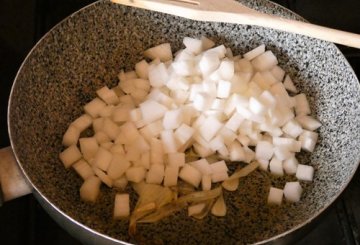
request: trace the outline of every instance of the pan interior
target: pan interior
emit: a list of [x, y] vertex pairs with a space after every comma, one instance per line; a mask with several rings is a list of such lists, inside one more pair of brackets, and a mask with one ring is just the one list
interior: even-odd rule
[[[112, 4], [107, 1], [100, 1], [71, 16], [46, 35], [28, 57], [20, 70], [14, 85], [10, 105], [9, 123], [13, 147], [21, 165], [37, 189], [55, 205], [74, 219], [97, 231], [123, 241], [174, 244], [199, 244], [205, 241], [215, 244], [227, 244], [259, 242], [290, 230], [315, 216], [331, 203], [350, 180], [358, 165], [360, 153], [360, 111], [359, 106], [360, 95], [358, 81], [347, 61], [334, 45], [314, 39], [258, 27], [216, 23], [202, 23]], [[292, 178], [278, 179], [258, 170], [250, 177], [241, 179], [239, 191], [225, 194], [228, 212], [225, 218], [208, 217], [200, 221], [191, 220], [184, 211], [153, 225], [139, 225], [137, 240], [128, 236], [127, 229], [128, 223], [124, 221], [112, 221], [112, 211], [115, 192], [102, 185], [102, 195], [95, 206], [80, 202], [79, 191], [82, 181], [73, 171], [64, 169], [57, 156], [62, 149], [61, 141], [68, 124], [83, 113], [82, 106], [95, 97], [95, 91], [103, 85], [114, 86], [118, 83], [117, 74], [121, 69], [130, 70], [142, 57], [142, 51], [157, 44], [170, 41], [174, 52], [182, 47], [182, 39], [186, 36], [197, 37], [204, 35], [219, 43], [231, 47], [235, 54], [242, 54], [263, 43], [277, 55], [281, 67], [290, 74], [299, 90], [308, 96], [314, 116], [322, 122], [319, 143], [314, 154], [301, 154], [299, 158], [301, 163], [312, 165], [316, 169], [314, 183], [305, 184], [302, 201], [295, 204], [285, 204], [280, 207], [266, 206], [266, 196], [270, 185], [281, 188]], [[242, 0], [245, 4], [263, 11], [291, 18], [298, 18], [288, 11], [269, 2]]]

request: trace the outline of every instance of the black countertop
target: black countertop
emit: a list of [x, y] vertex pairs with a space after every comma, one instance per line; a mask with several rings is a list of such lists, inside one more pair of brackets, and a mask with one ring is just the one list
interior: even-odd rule
[[[21, 63], [34, 44], [53, 26], [67, 16], [82, 7], [94, 1], [91, 0], [28, 0], [24, 1], [16, 0], [0, 0], [0, 141], [0, 148], [4, 147], [9, 145], [6, 120], [7, 102], [13, 80]], [[11, 244], [80, 244], [77, 240], [69, 235], [56, 224], [43, 210], [33, 196], [29, 195], [4, 204], [0, 209], [0, 244], [6, 245]], [[340, 198], [332, 205], [316, 227], [298, 242], [299, 245], [306, 244], [344, 244], [351, 245], [360, 243], [360, 174], [358, 170], [356, 175]], [[360, 1], [356, 0], [276, 0], [276, 2], [294, 11], [311, 22], [339, 29], [360, 33]], [[344, 47], [340, 48], [360, 78], [360, 50]]]

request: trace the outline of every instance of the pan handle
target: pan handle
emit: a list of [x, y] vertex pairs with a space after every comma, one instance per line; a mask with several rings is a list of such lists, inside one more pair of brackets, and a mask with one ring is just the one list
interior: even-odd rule
[[24, 195], [31, 193], [31, 189], [29, 185], [26, 181], [17, 163], [13, 152], [11, 146], [0, 149], [0, 207], [4, 201], [8, 201]]

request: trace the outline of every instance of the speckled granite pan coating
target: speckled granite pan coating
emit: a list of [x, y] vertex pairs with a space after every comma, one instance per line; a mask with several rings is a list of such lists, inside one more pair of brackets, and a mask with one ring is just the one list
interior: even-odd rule
[[[120, 240], [140, 243], [145, 240], [149, 243], [182, 244], [238, 244], [256, 242], [273, 237], [302, 224], [328, 206], [346, 185], [356, 169], [360, 154], [360, 93], [358, 81], [348, 63], [334, 45], [313, 39], [256, 27], [209, 23], [200, 23], [160, 14], [114, 5], [106, 1], [101, 1], [68, 18], [48, 34], [26, 60], [20, 71], [13, 89], [9, 118], [12, 143], [22, 166], [32, 182], [51, 202], [76, 220], [95, 230]], [[236, 54], [241, 54], [263, 43], [277, 55], [283, 68], [292, 75], [299, 90], [307, 94], [314, 114], [323, 124], [320, 130], [320, 141], [314, 154], [304, 154], [300, 156], [300, 162], [314, 166], [316, 170], [314, 183], [305, 185], [305, 191], [301, 202], [293, 205], [286, 204], [279, 208], [265, 205], [269, 184], [283, 188], [284, 180], [269, 178], [268, 174], [258, 171], [250, 177], [241, 180], [239, 191], [225, 194], [228, 206], [228, 215], [224, 218], [208, 217], [200, 222], [188, 218], [184, 212], [153, 225], [139, 225], [137, 242], [127, 236], [127, 222], [115, 222], [111, 220], [114, 192], [103, 186], [98, 205], [89, 205], [80, 201], [78, 191], [82, 181], [72, 170], [65, 170], [58, 159], [58, 153], [62, 150], [61, 139], [69, 123], [82, 113], [82, 106], [95, 96], [95, 90], [103, 85], [114, 86], [117, 82], [116, 76], [120, 69], [130, 69], [142, 58], [141, 52], [147, 48], [163, 42], [171, 42], [174, 51], [180, 48], [182, 37], [205, 35], [213, 39], [219, 44], [224, 43], [233, 49]], [[246, 4], [266, 12], [295, 18], [297, 17], [270, 2], [242, 0]]]

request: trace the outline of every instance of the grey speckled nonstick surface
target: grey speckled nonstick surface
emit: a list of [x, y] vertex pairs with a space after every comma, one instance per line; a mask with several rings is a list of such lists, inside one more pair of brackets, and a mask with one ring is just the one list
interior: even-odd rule
[[[107, 1], [100, 1], [65, 20], [46, 36], [25, 61], [18, 74], [11, 98], [9, 119], [12, 144], [23, 169], [37, 189], [55, 205], [71, 217], [91, 228], [116, 239], [132, 242], [163, 242], [167, 244], [236, 244], [258, 242], [280, 234], [296, 227], [307, 221], [330, 204], [346, 185], [356, 169], [359, 161], [360, 129], [360, 93], [358, 81], [346, 60], [334, 45], [313, 39], [256, 27], [214, 23], [199, 23], [157, 13], [152, 13], [111, 4]], [[156, 224], [138, 226], [139, 237], [135, 240], [127, 236], [127, 221], [112, 221], [113, 199], [115, 192], [103, 186], [101, 196], [96, 206], [80, 202], [78, 191], [82, 181], [73, 171], [64, 169], [58, 158], [58, 153], [62, 150], [61, 139], [69, 123], [82, 113], [82, 106], [95, 96], [95, 90], [104, 85], [113, 86], [118, 83], [116, 76], [120, 69], [130, 69], [142, 58], [141, 52], [147, 48], [163, 42], [171, 42], [174, 51], [180, 48], [182, 37], [206, 35], [220, 44], [225, 43], [237, 54], [241, 54], [263, 43], [278, 56], [281, 65], [294, 79], [297, 87], [309, 97], [314, 115], [322, 122], [319, 143], [314, 154], [299, 154], [300, 162], [316, 167], [314, 183], [304, 185], [305, 189], [302, 201], [296, 204], [286, 204], [280, 207], [273, 207], [265, 205], [269, 184], [282, 188], [287, 179], [276, 179], [263, 172], [257, 171], [250, 177], [242, 179], [238, 192], [225, 194], [228, 206], [228, 215], [224, 218], [208, 217], [200, 222], [187, 217], [185, 211]], [[242, 0], [247, 4], [263, 11], [295, 18], [291, 13], [269, 2]]]

